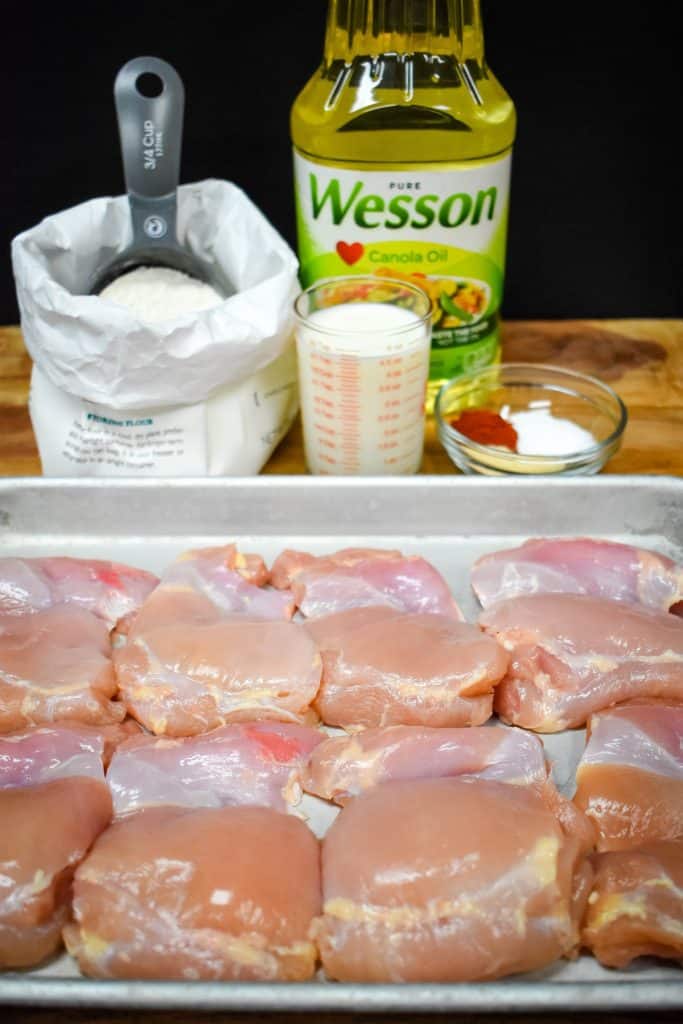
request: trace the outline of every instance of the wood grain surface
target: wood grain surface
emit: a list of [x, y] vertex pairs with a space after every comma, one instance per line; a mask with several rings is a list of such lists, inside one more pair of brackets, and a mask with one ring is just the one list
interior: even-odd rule
[[[612, 473], [642, 473], [683, 475], [683, 320], [631, 320], [551, 321], [508, 322], [503, 326], [503, 358], [512, 361], [546, 362], [593, 374], [613, 386], [628, 406], [629, 420], [621, 449], [602, 471]], [[17, 327], [0, 327], [0, 476], [40, 475], [41, 468], [27, 407], [31, 362]], [[267, 474], [305, 474], [301, 427], [297, 421], [262, 471]], [[458, 473], [436, 438], [433, 422], [428, 419], [422, 472], [432, 474]]]
[[[504, 325], [503, 356], [506, 360], [546, 362], [590, 373], [611, 384], [628, 406], [629, 422], [621, 449], [603, 471], [614, 473], [646, 473], [683, 475], [683, 321], [633, 320], [609, 321], [510, 322]], [[84, 1024], [198, 1024], [203, 1021], [225, 1024], [295, 1024], [364, 1024], [373, 1021], [384, 1024], [424, 1024], [428, 1021], [453, 1019], [465, 1024], [500, 1024], [511, 1017], [473, 1015], [450, 1017], [347, 1014], [208, 1014], [188, 1012], [155, 1013], [15, 1007], [0, 1007], [1, 1024], [50, 1024], [54, 1021]], [[41, 469], [27, 407], [31, 362], [17, 327], [0, 328], [0, 476], [40, 474]], [[679, 1016], [657, 1013], [564, 1015], [542, 1014], [513, 1016], [517, 1024], [558, 1024], [572, 1020], [587, 1024], [638, 1024], [642, 1021], [674, 1021]], [[296, 423], [263, 470], [268, 474], [305, 474], [300, 424]], [[432, 423], [428, 420], [422, 472], [440, 474], [457, 472], [440, 446]]]

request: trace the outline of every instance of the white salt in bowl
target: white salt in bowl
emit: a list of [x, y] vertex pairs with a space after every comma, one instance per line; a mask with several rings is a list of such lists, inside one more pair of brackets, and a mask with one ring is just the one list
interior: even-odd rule
[[[627, 410], [619, 396], [608, 386], [594, 377], [544, 364], [503, 363], [451, 379], [442, 386], [436, 398], [434, 414], [440, 439], [452, 462], [463, 472], [491, 475], [589, 475], [597, 473], [619, 449], [627, 420]], [[485, 409], [499, 414], [518, 430], [518, 452], [472, 440], [452, 424], [468, 409]]]

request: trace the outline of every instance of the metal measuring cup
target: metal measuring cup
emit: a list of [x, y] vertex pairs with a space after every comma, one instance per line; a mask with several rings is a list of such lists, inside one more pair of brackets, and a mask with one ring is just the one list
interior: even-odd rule
[[112, 261], [97, 268], [92, 278], [89, 292], [97, 294], [117, 277], [140, 266], [162, 266], [183, 272], [212, 286], [225, 297], [232, 290], [216, 265], [201, 260], [178, 242], [176, 229], [177, 209], [177, 188], [179, 180], [184, 104], [184, 88], [181, 78], [171, 65], [156, 57], [140, 57], [127, 62], [119, 71], [115, 80], [114, 93], [125, 179], [133, 230], [132, 243]]

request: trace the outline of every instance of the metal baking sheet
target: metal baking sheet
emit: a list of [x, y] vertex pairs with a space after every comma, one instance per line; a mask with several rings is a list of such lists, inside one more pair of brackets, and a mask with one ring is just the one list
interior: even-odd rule
[[[469, 619], [478, 611], [469, 588], [468, 573], [472, 561], [482, 553], [514, 545], [533, 535], [588, 535], [641, 544], [683, 561], [683, 479], [661, 477], [607, 476], [581, 479], [486, 479], [473, 477], [357, 478], [268, 477], [198, 480], [98, 480], [15, 478], [0, 480], [0, 555], [66, 554], [119, 560], [160, 572], [182, 549], [236, 540], [244, 550], [258, 550], [269, 562], [286, 545], [321, 553], [352, 545], [390, 546], [426, 556], [442, 571]], [[71, 958], [63, 954], [37, 970], [0, 974], [0, 1003], [45, 1006], [253, 1011], [448, 1013], [453, 1016], [489, 1012], [667, 1010], [683, 1008], [683, 972], [674, 965], [643, 958], [626, 971], [605, 970], [588, 954], [542, 971], [488, 983], [376, 985], [332, 983], [320, 980], [302, 984], [122, 981], [96, 981], [80, 977]], [[571, 793], [573, 767], [584, 743], [581, 730], [548, 738], [547, 744], [559, 786]]]

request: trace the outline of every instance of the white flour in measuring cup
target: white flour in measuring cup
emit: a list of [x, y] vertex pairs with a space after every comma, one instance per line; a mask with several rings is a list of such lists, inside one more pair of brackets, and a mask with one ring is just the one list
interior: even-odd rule
[[424, 445], [424, 403], [429, 361], [429, 325], [412, 310], [386, 302], [361, 301], [329, 306], [309, 312], [297, 330], [300, 398], [307, 465], [312, 473], [341, 475], [412, 474], [419, 470]]
[[99, 293], [101, 298], [127, 308], [148, 322], [162, 322], [184, 314], [215, 307], [223, 301], [223, 297], [211, 286], [178, 270], [160, 266], [140, 266], [116, 278]]

